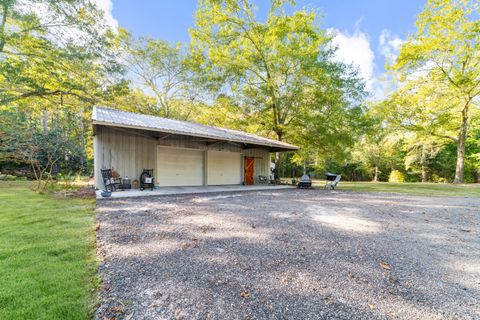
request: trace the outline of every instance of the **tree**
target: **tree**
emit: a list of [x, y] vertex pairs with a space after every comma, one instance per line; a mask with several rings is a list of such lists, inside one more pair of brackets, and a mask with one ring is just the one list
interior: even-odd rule
[[388, 126], [391, 132], [402, 139], [404, 151], [406, 152], [404, 161], [406, 169], [411, 169], [420, 168], [422, 182], [428, 181], [428, 160], [433, 158], [439, 152], [441, 148], [451, 140], [455, 132], [455, 125], [450, 121], [455, 115], [450, 112], [451, 110], [444, 105], [445, 96], [436, 95], [437, 84], [427, 85], [427, 79], [423, 76], [417, 76], [417, 78], [413, 79], [406, 83], [383, 102], [377, 105], [377, 110], [385, 125]]
[[1, 3], [0, 32], [0, 106], [14, 107], [18, 113], [27, 113], [31, 119], [41, 119], [44, 135], [51, 131], [65, 130], [63, 135], [82, 146], [84, 155], [88, 148], [89, 114], [92, 106], [108, 97], [108, 92], [119, 83], [122, 70], [116, 59], [111, 42], [114, 35], [103, 25], [101, 12], [88, 0], [55, 1], [51, 0], [22, 1], [10, 0]]
[[3, 160], [9, 160], [27, 164], [30, 166], [37, 182], [33, 187], [35, 191], [45, 191], [48, 185], [52, 183], [58, 174], [70, 174], [82, 170], [82, 150], [79, 144], [75, 143], [70, 137], [65, 136], [63, 130], [55, 129], [45, 133], [30, 119], [28, 115], [7, 109], [3, 110], [0, 109], [0, 114], [2, 118], [0, 129], [0, 154]]
[[[401, 72], [400, 82], [406, 83], [407, 88], [401, 89], [402, 94], [409, 90], [422, 105], [430, 105], [429, 109], [425, 111], [421, 106], [416, 107], [424, 119], [434, 118], [437, 122], [436, 130], [445, 131], [441, 133], [431, 130], [432, 135], [451, 140], [457, 144], [457, 158], [454, 182], [459, 183], [464, 181], [465, 148], [469, 125], [472, 116], [478, 112], [478, 98], [480, 94], [480, 22], [477, 17], [480, 13], [479, 5], [475, 1], [465, 0], [429, 0], [424, 10], [418, 17], [416, 24], [418, 30], [416, 35], [409, 38], [407, 42], [401, 48], [400, 53], [392, 69]], [[423, 124], [412, 122], [417, 128]], [[425, 99], [423, 104], [419, 98]]]
[[403, 139], [404, 145], [404, 149], [406, 153], [404, 161], [405, 167], [407, 170], [420, 168], [421, 180], [422, 183], [428, 182], [429, 170], [429, 160], [434, 158], [437, 153], [441, 150], [442, 145], [437, 143], [437, 139], [429, 139], [429, 137], [426, 137], [419, 134], [414, 134], [408, 135]]
[[[284, 1], [271, 1], [269, 13], [265, 22], [258, 20], [254, 6], [246, 0], [230, 1], [200, 0], [196, 17], [196, 27], [190, 30], [192, 54], [201, 71], [211, 83], [219, 84], [220, 91], [227, 95], [232, 95], [239, 103], [247, 106], [255, 115], [254, 119], [279, 140], [298, 141], [302, 147], [320, 147], [324, 138], [331, 139], [334, 134], [328, 137], [316, 134], [335, 127], [341, 120], [333, 115], [346, 114], [364, 97], [363, 84], [359, 81], [355, 72], [348, 66], [333, 61], [335, 49], [331, 42], [331, 36], [317, 26], [317, 15], [313, 12], [297, 11], [290, 15], [283, 10]], [[315, 141], [305, 141], [306, 136], [310, 138], [315, 134]], [[277, 157], [277, 169], [281, 159]]]
[[162, 40], [143, 37], [136, 40], [126, 30], [120, 30], [120, 46], [124, 53], [124, 63], [133, 76], [133, 82], [155, 98], [156, 114], [168, 118], [178, 118], [185, 120], [190, 116], [195, 102], [200, 95], [200, 84], [195, 82], [194, 74], [191, 70], [187, 60], [185, 51], [180, 44], [173, 46], [167, 42]]
[[[44, 98], [55, 96], [72, 96], [84, 99], [91, 99], [97, 91], [100, 84], [94, 76], [104, 72], [113, 72], [118, 67], [111, 52], [106, 49], [108, 44], [108, 34], [102, 31], [101, 14], [88, 0], [54, 1], [47, 0], [22, 2], [14, 0], [2, 1], [2, 6], [0, 30], [0, 54], [2, 58], [0, 62], [0, 103], [8, 103], [21, 99], [38, 97]], [[104, 79], [102, 85], [106, 84]]]
[[380, 181], [380, 177], [382, 173], [386, 175], [390, 173], [382, 172], [387, 169], [391, 170], [392, 167], [395, 163], [394, 159], [396, 154], [396, 150], [401, 143], [401, 138], [392, 132], [391, 128], [387, 127], [378, 113], [379, 107], [378, 105], [371, 105], [367, 115], [366, 130], [362, 135], [358, 137], [354, 146], [351, 151], [351, 157], [354, 162], [358, 161], [371, 173], [372, 181], [376, 182]]
[[240, 104], [230, 96], [221, 95], [210, 104], [203, 104], [199, 106], [195, 113], [194, 120], [197, 122], [205, 124], [239, 130], [259, 134], [263, 128], [257, 121], [251, 121], [254, 116], [247, 106]]
[[467, 146], [468, 156], [466, 160], [471, 167], [473, 172], [473, 181], [480, 184], [480, 117], [474, 119], [477, 121], [472, 121], [471, 126], [472, 127], [471, 134], [466, 144]]

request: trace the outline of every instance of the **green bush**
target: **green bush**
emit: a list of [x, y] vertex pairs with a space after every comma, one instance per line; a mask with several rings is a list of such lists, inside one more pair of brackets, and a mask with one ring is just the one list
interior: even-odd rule
[[432, 182], [439, 183], [447, 183], [449, 182], [447, 178], [442, 177], [436, 174], [432, 174], [431, 179]]
[[392, 170], [389, 176], [389, 182], [404, 182], [405, 180], [403, 173], [397, 170]]
[[0, 181], [13, 181], [20, 180], [19, 178], [21, 177], [17, 177], [12, 175], [4, 175], [0, 174]]

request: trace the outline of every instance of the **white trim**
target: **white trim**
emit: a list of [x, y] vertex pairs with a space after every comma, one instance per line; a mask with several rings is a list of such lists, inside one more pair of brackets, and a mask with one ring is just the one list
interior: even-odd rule
[[198, 151], [207, 151], [206, 149], [202, 148], [183, 147], [181, 146], [171, 146], [159, 144], [156, 144], [156, 147], [171, 149], [184, 149]]

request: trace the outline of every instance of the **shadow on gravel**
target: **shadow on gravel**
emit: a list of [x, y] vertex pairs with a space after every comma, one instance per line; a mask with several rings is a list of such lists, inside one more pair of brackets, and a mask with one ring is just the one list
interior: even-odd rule
[[98, 319], [179, 319], [378, 319], [391, 318], [410, 319], [479, 318], [480, 310], [477, 303], [480, 298], [479, 269], [480, 253], [478, 211], [480, 200], [470, 199], [413, 197], [396, 195], [331, 192], [312, 190], [230, 194], [119, 200], [99, 203], [97, 211], [99, 225], [98, 236], [98, 251], [103, 260], [100, 270], [103, 281], [100, 294], [101, 305], [96, 314]]

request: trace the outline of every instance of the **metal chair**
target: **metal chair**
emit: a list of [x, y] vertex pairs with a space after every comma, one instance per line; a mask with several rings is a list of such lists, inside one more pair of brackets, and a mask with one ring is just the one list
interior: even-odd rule
[[267, 176], [259, 175], [258, 178], [258, 184], [269, 184], [269, 180]]
[[324, 187], [324, 189], [327, 189], [334, 190], [337, 186], [341, 179], [341, 175], [340, 174], [326, 173], [326, 183]]
[[140, 190], [145, 190], [143, 189], [150, 188], [152, 191], [154, 188], [154, 182], [153, 173], [153, 169], [143, 169], [139, 179], [140, 183]]

